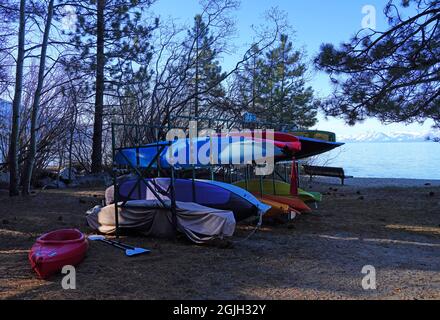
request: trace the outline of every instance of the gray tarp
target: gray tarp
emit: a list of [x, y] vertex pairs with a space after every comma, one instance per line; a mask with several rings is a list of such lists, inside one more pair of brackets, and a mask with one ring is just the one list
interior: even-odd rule
[[[234, 214], [230, 211], [218, 210], [191, 203], [177, 202], [177, 220], [178, 230], [183, 233], [191, 240], [196, 243], [203, 243], [218, 238], [229, 237], [233, 235], [236, 224]], [[138, 200], [127, 202], [125, 206], [119, 208], [119, 222], [121, 230], [134, 230], [147, 236], [162, 237], [169, 237], [174, 234], [172, 224], [172, 214], [169, 208], [170, 202], [165, 200], [166, 208], [158, 201]], [[88, 212], [86, 218], [90, 227], [104, 234], [110, 234], [114, 233], [116, 229], [115, 222], [115, 209], [114, 204], [102, 208], [96, 207]]]

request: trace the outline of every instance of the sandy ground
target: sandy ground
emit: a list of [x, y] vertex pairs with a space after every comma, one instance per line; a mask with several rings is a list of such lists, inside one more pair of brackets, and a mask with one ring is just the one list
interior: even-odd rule
[[[362, 189], [371, 188], [385, 188], [389, 187], [404, 188], [409, 188], [434, 187], [440, 187], [440, 180], [429, 180], [407, 179], [377, 178], [351, 178], [345, 180], [345, 185], [351, 187], [364, 188]], [[335, 186], [340, 185], [340, 179], [336, 178], [326, 177], [315, 177], [311, 180], [313, 181], [312, 185], [317, 186], [322, 185], [325, 187], [335, 185]], [[309, 177], [302, 177], [302, 183], [307, 186], [309, 183]]]
[[[86, 259], [77, 269], [77, 289], [68, 291], [61, 289], [61, 274], [47, 281], [37, 280], [29, 267], [27, 252], [39, 234], [58, 228], [76, 227], [88, 233], [92, 231], [85, 225], [84, 212], [98, 203], [103, 193], [97, 190], [45, 191], [32, 198], [11, 200], [5, 192], [0, 192], [0, 299], [440, 299], [440, 187], [420, 181], [405, 188], [396, 188], [390, 179], [388, 186], [383, 180], [379, 188], [372, 188], [370, 183], [349, 185], [344, 187], [337, 186], [337, 180], [304, 185], [324, 193], [324, 202], [310, 215], [303, 215], [289, 225], [266, 226], [248, 241], [240, 242], [251, 230], [252, 225], [240, 225], [234, 238], [235, 243], [232, 249], [197, 246], [182, 240], [173, 241], [141, 238], [127, 238], [126, 242], [153, 249], [152, 255], [129, 259], [118, 250], [99, 243], [92, 243]], [[362, 290], [362, 267], [373, 264], [377, 272], [377, 291]]]

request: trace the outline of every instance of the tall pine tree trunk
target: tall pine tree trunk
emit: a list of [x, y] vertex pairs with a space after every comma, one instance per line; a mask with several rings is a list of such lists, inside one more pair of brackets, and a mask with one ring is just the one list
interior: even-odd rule
[[92, 173], [100, 173], [102, 170], [102, 142], [104, 99], [104, 81], [105, 55], [104, 51], [105, 31], [105, 20], [104, 14], [105, 4], [106, 0], [97, 0], [97, 51], [96, 56], [97, 60], [96, 79], [95, 109], [94, 116], [94, 126], [92, 152], [92, 164], [91, 169]]
[[253, 59], [252, 79], [252, 112], [255, 116], [257, 114], [256, 109], [256, 80], [257, 82], [256, 75], [257, 62], [256, 64], [257, 57], [255, 55]]
[[48, 11], [42, 43], [37, 87], [34, 96], [31, 119], [30, 138], [30, 145], [23, 174], [22, 184], [23, 190], [22, 189], [24, 195], [28, 195], [30, 192], [33, 169], [35, 162], [37, 143], [37, 123], [40, 106], [41, 96], [44, 80], [47, 50], [50, 31], [52, 22], [53, 14], [54, 0], [50, 0], [48, 7]]
[[197, 28], [196, 53], [196, 57], [195, 84], [195, 102], [194, 115], [196, 119], [196, 121], [200, 121], [198, 120], [199, 114], [199, 51], [200, 31], [200, 22], [197, 22]]
[[12, 111], [12, 124], [9, 151], [9, 165], [10, 179], [9, 192], [10, 196], [19, 196], [19, 168], [18, 159], [19, 137], [20, 114], [23, 84], [23, 73], [25, 49], [25, 29], [26, 25], [25, 16], [26, 0], [20, 0], [20, 7], [19, 29], [18, 38], [18, 47], [16, 71], [15, 90]]
[[73, 162], [72, 158], [74, 139], [75, 130], [76, 130], [78, 114], [77, 109], [77, 93], [75, 90], [73, 96], [72, 112], [72, 116], [70, 128], [69, 145], [68, 150], [69, 169], [69, 173], [68, 177], [69, 181], [72, 181], [72, 162]]
[[194, 93], [194, 115], [196, 119], [197, 123], [199, 120], [199, 109], [200, 107], [199, 100], [200, 70], [200, 46], [201, 30], [200, 26], [202, 22], [200, 18], [196, 18], [196, 68], [195, 81], [194, 86], [195, 84]]

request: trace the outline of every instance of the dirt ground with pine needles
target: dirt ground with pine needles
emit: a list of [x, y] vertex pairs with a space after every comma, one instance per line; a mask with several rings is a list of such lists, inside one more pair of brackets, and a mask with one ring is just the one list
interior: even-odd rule
[[[77, 290], [63, 290], [61, 286], [62, 274], [55, 276], [48, 281], [38, 280], [30, 268], [27, 256], [28, 251], [38, 236], [48, 231], [65, 228], [77, 228], [88, 234], [94, 233], [85, 223], [85, 211], [100, 203], [103, 190], [50, 190], [39, 192], [35, 197], [10, 199], [6, 191], [0, 191], [0, 299], [389, 299], [440, 299], [440, 188], [434, 186], [375, 188], [330, 185], [321, 183], [310, 187], [324, 193], [324, 200], [312, 214], [299, 216], [296, 220], [288, 224], [267, 225], [247, 241], [241, 242], [252, 230], [255, 224], [247, 223], [238, 225], [232, 248], [223, 248], [194, 245], [182, 239], [168, 240], [133, 237], [125, 238], [124, 242], [152, 249], [152, 254], [128, 259], [121, 250], [99, 243], [91, 243], [86, 259], [77, 268]], [[377, 290], [365, 291], [362, 287], [362, 268], [366, 265], [375, 266], [377, 274]]]

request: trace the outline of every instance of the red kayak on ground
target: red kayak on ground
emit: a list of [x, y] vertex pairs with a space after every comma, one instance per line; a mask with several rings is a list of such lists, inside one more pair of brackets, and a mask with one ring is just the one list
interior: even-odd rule
[[56, 273], [60, 272], [64, 266], [68, 265], [77, 266], [84, 258], [88, 248], [88, 243], [86, 237], [79, 230], [73, 229], [66, 229], [52, 232], [45, 234], [38, 238], [36, 242], [31, 249], [28, 256], [33, 270], [37, 273], [40, 278], [45, 279]]

